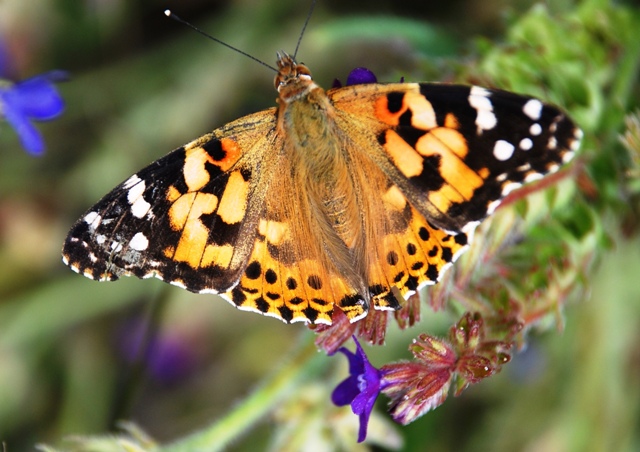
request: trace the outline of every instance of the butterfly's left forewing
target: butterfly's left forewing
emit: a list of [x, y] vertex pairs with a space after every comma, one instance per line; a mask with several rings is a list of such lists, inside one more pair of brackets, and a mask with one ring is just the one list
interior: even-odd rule
[[64, 244], [63, 260], [75, 271], [95, 280], [114, 280], [122, 276], [134, 275], [141, 278], [156, 277], [194, 292], [222, 293], [237, 283], [252, 249], [242, 245], [247, 239], [256, 234], [258, 218], [260, 184], [267, 183], [260, 178], [259, 165], [265, 158], [260, 151], [273, 149], [274, 113], [272, 109], [243, 118], [173, 151], [129, 178], [108, 194], [87, 212], [72, 228]]

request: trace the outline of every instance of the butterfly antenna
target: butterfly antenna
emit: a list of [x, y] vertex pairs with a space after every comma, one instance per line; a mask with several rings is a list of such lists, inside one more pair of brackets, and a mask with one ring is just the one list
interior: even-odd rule
[[293, 59], [295, 60], [303, 37], [308, 24], [310, 20], [316, 4], [318, 0], [312, 0], [312, 2], [308, 13], [299, 36], [296, 47], [294, 52]]
[[188, 22], [184, 20], [167, 9], [164, 12], [166, 16], [191, 28], [197, 32], [211, 40], [216, 42], [240, 54], [245, 56], [258, 63], [278, 73], [278, 70], [272, 66], [257, 58], [235, 47], [230, 45], [223, 41], [212, 36]]

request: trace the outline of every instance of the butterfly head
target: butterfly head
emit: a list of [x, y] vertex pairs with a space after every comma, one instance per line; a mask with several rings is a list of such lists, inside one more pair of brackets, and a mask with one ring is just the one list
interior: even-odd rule
[[312, 82], [311, 72], [305, 65], [296, 63], [291, 56], [284, 52], [277, 52], [277, 63], [278, 73], [275, 78], [274, 82], [276, 90], [280, 93], [281, 98], [285, 91], [293, 93], [301, 91], [303, 88], [307, 88]]

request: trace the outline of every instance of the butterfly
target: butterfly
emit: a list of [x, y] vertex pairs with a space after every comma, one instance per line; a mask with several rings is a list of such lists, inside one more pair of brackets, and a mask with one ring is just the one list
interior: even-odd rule
[[242, 117], [175, 150], [125, 180], [91, 208], [72, 227], [63, 247], [63, 260], [72, 270], [98, 281], [115, 280], [122, 276], [155, 277], [192, 292], [219, 294], [235, 306], [291, 322], [331, 324], [334, 308], [340, 308], [352, 323], [364, 317], [370, 309], [398, 310], [406, 299], [425, 285], [433, 284], [469, 245], [475, 228], [511, 190], [554, 171], [573, 157], [583, 133], [563, 111], [532, 97], [473, 86], [431, 83], [358, 84], [325, 91], [313, 81], [309, 69], [284, 52], [278, 54], [275, 86], [279, 96], [276, 107]]

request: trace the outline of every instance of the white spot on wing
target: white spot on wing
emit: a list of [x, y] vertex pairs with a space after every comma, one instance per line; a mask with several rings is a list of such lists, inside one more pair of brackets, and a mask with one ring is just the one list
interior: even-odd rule
[[127, 194], [127, 197], [130, 204], [134, 203], [143, 193], [146, 187], [146, 185], [143, 180], [139, 180], [139, 182], [132, 186], [129, 190]]
[[123, 188], [127, 189], [130, 188], [142, 180], [136, 175], [132, 175], [123, 185]]
[[148, 202], [144, 200], [143, 194], [146, 188], [146, 184], [136, 176], [132, 176], [130, 180], [136, 177], [139, 182], [132, 186], [129, 190], [127, 194], [127, 198], [131, 206], [131, 211], [134, 216], [138, 218], [143, 218], [149, 211], [151, 206]]
[[187, 288], [186, 284], [183, 281], [179, 280], [172, 280], [174, 281], [170, 281], [169, 283], [180, 288], [185, 289]]
[[111, 244], [111, 248], [113, 251], [113, 252], [117, 253], [121, 251], [123, 247], [121, 243], [116, 241], [113, 241]]
[[573, 151], [577, 151], [579, 148], [581, 143], [580, 140], [573, 140], [570, 145], [570, 149]]
[[[366, 311], [352, 319], [350, 319], [350, 323], [354, 323], [362, 319], [367, 316], [368, 312], [368, 310], [364, 310]], [[317, 323], [326, 324], [330, 324], [330, 322], [328, 322], [323, 319], [319, 319], [315, 322]]]
[[[572, 140], [569, 146], [570, 150], [576, 152], [579, 148], [584, 134], [582, 130], [576, 128], [574, 131], [574, 140]], [[567, 162], [573, 158], [573, 152], [569, 152], [563, 156], [564, 162]]]
[[519, 148], [525, 151], [526, 151], [530, 150], [533, 146], [533, 143], [531, 139], [529, 138], [525, 138], [521, 140], [519, 144]]
[[490, 97], [490, 93], [487, 89], [477, 86], [472, 86], [470, 92], [470, 97], [479, 97], [488, 98], [489, 95]]
[[539, 100], [535, 99], [531, 99], [527, 101], [523, 107], [523, 112], [531, 119], [535, 121], [539, 120], [542, 112], [543, 104]]
[[[407, 300], [417, 292], [414, 290], [408, 290], [404, 295], [404, 299]], [[377, 310], [392, 310], [389, 308], [385, 309], [381, 309], [377, 307], [373, 307]]]
[[142, 278], [143, 279], [148, 279], [154, 277], [160, 280], [164, 281], [164, 275], [155, 270], [152, 270], [144, 275]]
[[516, 189], [522, 186], [522, 184], [521, 183], [513, 182], [508, 182], [503, 186], [502, 193], [502, 197], [506, 196], [511, 192]]
[[532, 136], [537, 136], [541, 134], [542, 132], [542, 128], [539, 123], [535, 123], [531, 125], [529, 131]]
[[490, 130], [498, 123], [494, 113], [492, 104], [489, 98], [490, 92], [486, 89], [475, 86], [472, 86], [468, 99], [470, 105], [477, 111], [477, 115], [475, 123], [478, 128], [479, 135], [484, 130]]
[[524, 182], [527, 183], [537, 180], [539, 180], [543, 178], [543, 175], [540, 173], [530, 173], [525, 177]]
[[101, 216], [97, 213], [97, 212], [93, 211], [85, 215], [84, 220], [89, 226], [90, 231], [95, 231], [100, 224], [102, 220]]
[[142, 218], [150, 211], [151, 205], [142, 198], [142, 196], [133, 203], [131, 207], [131, 211], [134, 216], [138, 218]]
[[468, 223], [462, 227], [461, 231], [467, 235], [467, 242], [470, 243], [473, 239], [474, 232], [480, 223], [479, 221], [474, 221]]
[[137, 251], [143, 251], [148, 248], [149, 242], [146, 236], [142, 233], [138, 231], [129, 242], [129, 246], [133, 249]]
[[[426, 281], [421, 282], [418, 286], [416, 291], [411, 291], [414, 292], [420, 292], [424, 287], [428, 286], [435, 285], [437, 281], [426, 280]], [[408, 298], [405, 294], [405, 299], [409, 299]], [[440, 275], [439, 273], [438, 278]]]
[[496, 159], [501, 161], [505, 161], [512, 157], [515, 147], [510, 143], [504, 140], [497, 140], [494, 146], [493, 150], [493, 154]]
[[[441, 280], [444, 274], [447, 270], [453, 266], [453, 258], [452, 261], [445, 264], [441, 267], [440, 272], [438, 276], [438, 281], [442, 281]], [[457, 258], [459, 256], [456, 256], [456, 260]]]
[[499, 200], [497, 200], [492, 202], [487, 206], [487, 210], [486, 214], [488, 215], [491, 215], [500, 204], [502, 202]]

